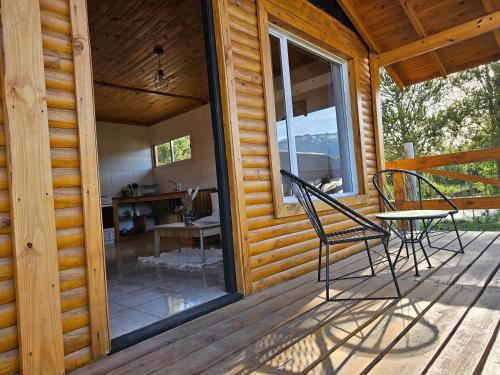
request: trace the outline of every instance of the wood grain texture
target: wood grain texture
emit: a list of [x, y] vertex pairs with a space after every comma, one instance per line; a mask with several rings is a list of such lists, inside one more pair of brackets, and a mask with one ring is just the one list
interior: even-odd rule
[[[384, 0], [338, 0], [340, 4], [373, 53], [381, 54], [410, 43], [420, 42], [424, 35], [431, 36], [438, 33], [488, 15], [500, 10], [498, 0], [466, 1], [447, 0], [439, 1], [417, 0], [402, 0], [388, 2]], [[420, 82], [473, 67], [500, 59], [499, 28], [478, 36], [467, 40], [427, 53], [387, 66], [388, 72], [396, 83], [401, 87]], [[456, 42], [454, 38], [450, 37], [450, 41]], [[397, 76], [390, 73], [395, 72]]]
[[86, 254], [90, 317], [90, 334], [92, 354], [94, 358], [107, 354], [110, 348], [109, 327], [107, 305], [106, 279], [101, 211], [97, 153], [97, 144], [92, 77], [92, 71], [86, 1], [84, 0], [70, 0], [71, 21], [73, 45], [73, 56], [75, 67], [75, 90], [79, 139], [81, 183]]
[[53, 373], [64, 374], [64, 356], [62, 334], [61, 306], [58, 287], [59, 283], [58, 272], [56, 229], [51, 167], [50, 142], [42, 44], [40, 5], [38, 0], [24, 0], [20, 1], [2, 0], [1, 4], [3, 60], [3, 90], [10, 183], [12, 236], [15, 267], [16, 304], [18, 320], [17, 327], [21, 370], [26, 374]]
[[[223, 55], [233, 63], [230, 74], [234, 76], [234, 91], [230, 91], [229, 110], [238, 127], [235, 132], [238, 149], [232, 149], [241, 164], [241, 178], [239, 188], [244, 193], [237, 204], [242, 223], [246, 224], [243, 240], [244, 255], [248, 258], [248, 265], [244, 270], [250, 281], [250, 293], [299, 276], [313, 269], [317, 261], [317, 243], [309, 223], [300, 209], [289, 213], [289, 217], [279, 217], [276, 209], [280, 204], [273, 192], [281, 189], [279, 176], [275, 176], [279, 163], [273, 153], [275, 138], [272, 76], [270, 72], [267, 22], [275, 23], [324, 49], [349, 60], [349, 82], [355, 134], [357, 146], [356, 152], [360, 175], [362, 179], [361, 189], [366, 195], [348, 198], [348, 204], [354, 205], [362, 212], [370, 214], [380, 209], [376, 193], [368, 183], [377, 166], [373, 126], [368, 52], [356, 35], [327, 14], [303, 0], [286, 1], [282, 0], [227, 0], [228, 30], [230, 44]], [[328, 209], [321, 214], [331, 231], [351, 225]], [[351, 248], [344, 255], [358, 251], [358, 248]]]
[[252, 289], [249, 277], [250, 273], [248, 249], [248, 233], [243, 184], [243, 171], [241, 157], [239, 128], [238, 124], [237, 97], [235, 85], [235, 72], [232, 45], [232, 31], [229, 26], [228, 0], [213, 0], [214, 19], [218, 60], [219, 76], [220, 81], [226, 152], [228, 167], [229, 184], [231, 193], [231, 215], [233, 222], [232, 230], [233, 234], [233, 246], [235, 259], [238, 290], [243, 293], [251, 293]]

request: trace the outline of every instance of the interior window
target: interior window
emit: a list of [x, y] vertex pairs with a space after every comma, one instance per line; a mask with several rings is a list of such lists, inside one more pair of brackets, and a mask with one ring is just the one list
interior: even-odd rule
[[190, 134], [182, 137], [169, 141], [159, 145], [154, 146], [155, 163], [155, 167], [163, 166], [179, 161], [191, 159], [192, 155], [191, 147]]
[[[352, 142], [352, 131], [348, 99], [348, 87], [346, 83], [347, 71], [347, 64], [339, 58], [328, 58], [326, 53], [322, 53], [284, 33], [273, 30], [270, 36], [274, 83], [277, 140], [280, 153], [280, 167], [299, 176], [328, 194], [337, 195], [357, 193], [356, 176]], [[288, 186], [283, 186], [284, 197], [290, 199], [292, 194]]]

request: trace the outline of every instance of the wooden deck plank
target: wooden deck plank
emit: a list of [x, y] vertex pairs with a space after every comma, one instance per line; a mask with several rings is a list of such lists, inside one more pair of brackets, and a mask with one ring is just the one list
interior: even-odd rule
[[[472, 373], [480, 363], [483, 353], [487, 350], [490, 338], [496, 329], [500, 316], [500, 290], [485, 286], [476, 303], [476, 300], [465, 313], [462, 320], [456, 324], [456, 331], [451, 333], [449, 339], [441, 346], [440, 351], [436, 359], [429, 368], [428, 373], [433, 374], [441, 373], [445, 370], [451, 372]], [[500, 249], [500, 238], [496, 242], [496, 248], [489, 252], [495, 254], [490, 259], [491, 264], [497, 263], [492, 279], [500, 279], [498, 252]], [[467, 286], [465, 290], [469, 288], [477, 289], [472, 286]]]
[[[112, 361], [98, 367], [99, 371], [90, 371], [88, 366], [78, 373], [91, 373], [140, 374], [185, 374], [190, 373], [223, 374], [248, 373], [254, 371], [264, 373], [299, 373], [303, 371], [327, 373], [358, 373], [371, 370], [375, 373], [420, 373], [433, 357], [431, 371], [442, 372], [449, 369], [449, 362], [460, 367], [460, 373], [472, 373], [479, 368], [485, 373], [498, 374], [498, 343], [495, 334], [499, 318], [498, 276], [492, 278], [499, 266], [498, 253], [498, 234], [467, 232], [462, 239], [467, 244], [465, 255], [427, 249], [434, 268], [429, 270], [423, 267], [420, 278], [414, 278], [412, 258], [403, 257], [398, 265], [398, 277], [404, 296], [400, 301], [325, 302], [323, 285], [317, 283], [315, 272], [256, 294], [234, 304], [172, 330], [122, 352], [131, 355], [114, 361], [113, 356], [97, 363]], [[372, 293], [391, 294], [394, 288], [385, 264], [378, 264], [379, 277], [338, 282], [334, 286], [335, 293], [342, 293], [346, 296], [358, 296]], [[346, 273], [367, 265], [366, 256], [363, 252], [337, 263], [335, 272]], [[478, 322], [476, 329], [484, 333], [479, 340], [469, 332], [468, 326]], [[449, 234], [439, 240], [442, 245], [448, 243], [454, 236]], [[463, 357], [462, 362], [453, 360], [454, 353]], [[379, 246], [375, 257], [378, 261], [381, 256]], [[496, 243], [485, 250], [496, 237]], [[416, 367], [413, 363], [424, 363]], [[393, 245], [391, 251], [397, 250]]]
[[[345, 341], [350, 339], [359, 333], [364, 326], [368, 326], [386, 311], [393, 307], [397, 306], [400, 301], [377, 301], [371, 304], [370, 309], [368, 313], [362, 314], [348, 312], [344, 318], [348, 323], [341, 328], [345, 335], [338, 340], [338, 328], [336, 320], [329, 324], [324, 326], [319, 330], [279, 355], [266, 363], [263, 372], [268, 372], [272, 368], [297, 373], [309, 371], [321, 363], [323, 359], [343, 347]], [[445, 262], [430, 270], [422, 270], [420, 278], [414, 278], [412, 273], [408, 273], [407, 277], [399, 277], [403, 297], [409, 296], [409, 298], [418, 293], [425, 279], [442, 270], [447, 263]], [[306, 347], [309, 356], [307, 361], [301, 361], [297, 354], [304, 350]], [[441, 255], [445, 259], [452, 261], [455, 256], [450, 253], [440, 252], [435, 255]], [[314, 342], [319, 340], [321, 344], [310, 348], [305, 342]], [[335, 337], [335, 339], [325, 340], [330, 337]], [[401, 281], [407, 281], [406, 285]], [[352, 347], [348, 344], [347, 348]], [[433, 287], [436, 290], [440, 288]], [[326, 366], [327, 369], [332, 367]]]
[[[210, 374], [232, 374], [248, 372], [257, 368], [275, 355], [286, 349], [321, 326], [325, 324], [344, 312], [352, 305], [344, 302], [337, 302], [335, 303], [326, 303], [325, 309], [313, 310], [299, 320], [290, 324], [285, 325], [276, 331], [270, 331], [253, 343], [246, 343], [246, 346], [241, 350], [225, 360], [221, 361], [207, 372]], [[406, 273], [411, 273], [413, 269], [413, 261], [403, 258], [399, 264], [398, 269], [399, 269], [398, 276], [400, 278]], [[388, 285], [388, 293], [394, 293], [392, 281], [387, 279], [383, 285]], [[447, 238], [443, 238], [439, 244], [443, 245], [447, 244], [452, 237], [450, 234]], [[377, 290], [376, 285], [371, 284], [370, 289], [373, 292]], [[377, 275], [383, 270], [377, 269]], [[365, 290], [366, 295], [371, 292]], [[308, 328], [306, 331], [304, 325]]]
[[[376, 374], [384, 374], [389, 370], [403, 372], [410, 374], [421, 373], [432, 359], [443, 343], [445, 344], [449, 334], [482, 289], [476, 285], [482, 285], [498, 265], [498, 257], [495, 253], [495, 248], [491, 245], [483, 255], [471, 267], [463, 276], [456, 281], [442, 300], [437, 303], [425, 314], [424, 321], [429, 322], [435, 332], [439, 333], [438, 337], [427, 345], [422, 345], [422, 341], [429, 333], [424, 324], [413, 326], [400, 338], [398, 342], [389, 347], [387, 353], [381, 353], [370, 363], [371, 373]], [[446, 272], [453, 274], [457, 272], [457, 267], [463, 267], [472, 262], [474, 254], [468, 249], [464, 255], [456, 258], [456, 264]], [[486, 247], [498, 234], [486, 233], [478, 243]], [[437, 276], [433, 281], [442, 284], [441, 274]], [[474, 286], [469, 283], [473, 280], [477, 282]], [[452, 284], [452, 280], [447, 283]]]
[[[342, 304], [348, 305], [352, 303], [337, 302], [333, 304], [325, 302], [323, 294], [323, 284], [315, 284], [315, 297], [311, 304], [299, 314], [295, 314], [296, 306], [302, 307], [303, 302], [299, 301], [293, 302], [290, 306], [266, 316], [265, 320], [261, 320], [251, 324], [247, 324], [244, 328], [212, 343], [208, 346], [204, 347], [183, 359], [178, 359], [172, 365], [156, 369], [162, 373], [174, 373], [178, 374], [204, 371], [221, 359], [230, 355], [240, 348], [244, 348], [248, 344], [285, 325], [297, 318], [303, 319], [309, 315], [315, 321], [321, 316], [331, 317], [333, 312], [341, 310]], [[395, 295], [395, 290], [392, 281], [378, 277], [373, 279], [366, 279], [359, 282], [355, 280], [343, 281], [344, 285], [337, 283], [338, 289], [334, 292], [340, 295], [343, 291], [343, 297], [358, 297], [363, 296], [390, 283], [389, 291], [385, 290], [390, 295]], [[408, 267], [404, 272], [408, 272], [412, 267]], [[292, 314], [284, 313], [291, 310]]]
[[[251, 309], [247, 309], [234, 316], [205, 327], [192, 335], [187, 336], [145, 355], [133, 362], [125, 364], [111, 372], [119, 374], [143, 372], [146, 367], [151, 372], [156, 372], [174, 362], [182, 359], [194, 352], [254, 322], [267, 317], [279, 310], [281, 315], [281, 319], [286, 321], [286, 317], [299, 315], [305, 310], [312, 308], [322, 302], [313, 293], [321, 288], [315, 280], [315, 274], [311, 272], [309, 282], [288, 290], [279, 288], [276, 296], [265, 303], [256, 304]], [[298, 301], [291, 307], [290, 301]], [[347, 267], [353, 266], [351, 262]]]
[[[403, 299], [355, 336], [343, 345], [318, 366], [314, 369], [313, 373], [323, 372], [329, 368], [341, 369], [343, 373], [363, 373], [371, 369], [372, 364], [382, 358], [380, 371], [395, 373], [421, 374], [422, 370], [421, 365], [427, 363], [425, 357], [444, 339], [443, 335], [446, 331], [445, 327], [440, 324], [445, 316], [459, 318], [467, 308], [481, 292], [481, 288], [465, 287], [456, 283], [462, 279], [469, 280], [476, 279], [481, 286], [498, 267], [498, 259], [492, 246], [488, 247], [483, 241], [488, 239], [486, 234], [481, 242], [476, 240], [467, 250], [466, 254], [455, 257], [438, 271], [423, 281], [418, 288]], [[390, 347], [397, 343], [401, 343], [401, 347], [393, 351], [398, 359], [403, 357], [406, 368], [402, 369], [393, 365], [389, 359], [381, 357]], [[447, 283], [441, 283], [439, 275], [450, 273], [454, 273], [454, 279]], [[418, 297], [426, 289], [431, 289], [422, 302]]]
[[[105, 359], [95, 362], [73, 372], [74, 375], [85, 374], [91, 374], [93, 375], [104, 374], [154, 351], [169, 345], [181, 339], [183, 339], [225, 319], [232, 319], [240, 313], [250, 309], [257, 305], [266, 303], [281, 294], [306, 284], [310, 284], [314, 283], [315, 277], [314, 273], [310, 273], [290, 281], [265, 290], [242, 300], [237, 303], [224, 307], [212, 313], [189, 322], [181, 326], [126, 349], [110, 356]], [[338, 268], [351, 267], [364, 259], [364, 254], [358, 253], [339, 262]], [[375, 249], [381, 248], [381, 246], [376, 246]]]
[[500, 320], [497, 324], [496, 329], [491, 339], [492, 343], [489, 351], [486, 356], [485, 363], [481, 363], [480, 367], [476, 368], [476, 373], [480, 373], [483, 375], [496, 375], [500, 373], [500, 339], [498, 335], [500, 327]]

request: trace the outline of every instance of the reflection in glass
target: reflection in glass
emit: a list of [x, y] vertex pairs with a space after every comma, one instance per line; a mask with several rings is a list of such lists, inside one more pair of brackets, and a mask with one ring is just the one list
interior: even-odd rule
[[349, 151], [345, 135], [341, 133], [346, 129], [344, 109], [344, 101], [342, 89], [342, 69], [340, 64], [325, 59], [289, 42], [288, 50], [293, 108], [293, 117], [292, 130], [295, 138], [298, 172], [299, 176], [329, 194], [337, 194], [353, 191], [350, 169]]

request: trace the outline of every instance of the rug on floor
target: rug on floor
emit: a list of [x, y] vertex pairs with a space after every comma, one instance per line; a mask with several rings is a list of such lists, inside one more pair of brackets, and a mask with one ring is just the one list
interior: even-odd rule
[[142, 257], [138, 257], [138, 262], [142, 264], [148, 264], [163, 265], [170, 269], [182, 270], [197, 269], [204, 267], [216, 266], [220, 262], [222, 262], [222, 248], [211, 248], [205, 249], [205, 255], [206, 261], [202, 264], [201, 251], [199, 248], [181, 248], [181, 252], [174, 250], [167, 252], [160, 253], [159, 257], [150, 256]]

